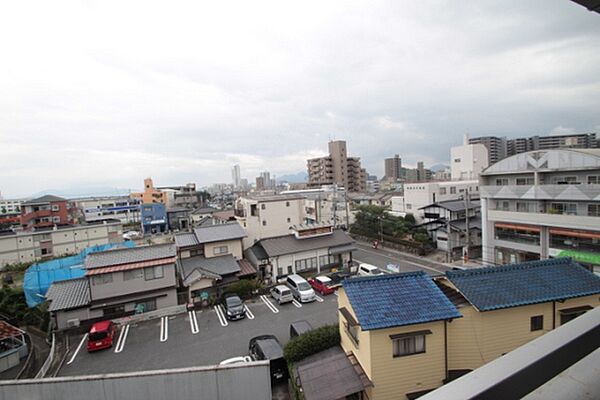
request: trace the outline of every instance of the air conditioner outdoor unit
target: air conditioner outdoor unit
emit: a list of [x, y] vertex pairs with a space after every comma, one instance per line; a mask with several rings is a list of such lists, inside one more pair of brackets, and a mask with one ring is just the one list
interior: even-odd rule
[[71, 328], [72, 327], [79, 327], [80, 325], [80, 320], [78, 319], [69, 319], [71, 320], [67, 320], [67, 327]]

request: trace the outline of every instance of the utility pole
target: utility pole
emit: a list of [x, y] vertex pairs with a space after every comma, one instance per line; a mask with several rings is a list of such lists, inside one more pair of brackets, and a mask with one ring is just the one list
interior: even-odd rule
[[337, 184], [334, 184], [333, 191], [333, 196], [332, 200], [333, 206], [333, 218], [334, 228], [338, 227], [337, 226], [337, 219], [336, 215], [338, 198], [337, 197]]
[[380, 242], [382, 248], [383, 246], [383, 216], [382, 214], [379, 218], [380, 226]]
[[468, 188], [466, 188], [465, 193], [464, 199], [465, 205], [465, 241], [466, 243], [463, 249], [463, 264], [468, 263], [469, 259], [470, 238], [469, 217], [469, 200], [470, 194]]
[[452, 258], [451, 234], [451, 225], [450, 227], [451, 212], [450, 210], [446, 210], [448, 211], [448, 215], [446, 219], [447, 240], [447, 262], [449, 263], [453, 261]]

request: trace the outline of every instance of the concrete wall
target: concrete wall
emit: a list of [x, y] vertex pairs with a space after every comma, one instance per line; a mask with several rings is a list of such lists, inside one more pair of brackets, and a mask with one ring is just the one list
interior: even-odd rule
[[0, 382], [0, 399], [7, 400], [39, 399], [50, 400], [79, 399], [94, 400], [164, 400], [168, 399], [187, 400], [243, 400], [247, 399], [268, 400], [272, 398], [268, 362], [263, 361], [250, 364], [215, 367], [200, 367], [166, 370], [60, 378], [52, 378], [36, 380], [4, 381]]

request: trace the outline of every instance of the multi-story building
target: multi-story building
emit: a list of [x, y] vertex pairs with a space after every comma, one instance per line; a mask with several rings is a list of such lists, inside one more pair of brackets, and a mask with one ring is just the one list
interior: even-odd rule
[[294, 194], [289, 195], [253, 196], [240, 197], [235, 204], [234, 214], [237, 220], [247, 232], [247, 236], [244, 240], [243, 244], [245, 249], [251, 246], [257, 241], [261, 239], [287, 234], [292, 226], [304, 223], [304, 196]]
[[241, 175], [240, 166], [237, 164], [233, 166], [232, 171], [232, 178], [233, 184], [236, 189], [241, 187]]
[[385, 178], [393, 180], [399, 180], [402, 176], [402, 162], [400, 156], [396, 153], [393, 158], [387, 158], [384, 160], [385, 174]]
[[159, 191], [166, 194], [166, 206], [169, 208], [183, 207], [191, 210], [200, 207], [204, 206], [204, 193], [196, 190], [196, 186], [193, 182], [188, 184], [179, 186], [166, 186], [157, 188]]
[[50, 302], [49, 309], [57, 329], [64, 329], [70, 326], [77, 326], [82, 322], [116, 318], [138, 313], [148, 312], [177, 305], [176, 250], [173, 244], [117, 249], [89, 254], [86, 258], [84, 266], [86, 272], [83, 278], [54, 282], [49, 289], [46, 296]]
[[544, 150], [564, 148], [600, 148], [600, 139], [597, 138], [595, 133], [587, 133], [583, 134], [554, 135], [548, 136], [534, 136], [526, 138], [507, 139], [506, 137], [497, 137], [493, 136], [481, 137], [469, 139], [469, 144], [481, 143], [487, 148], [488, 152], [489, 165], [493, 164], [507, 157], [529, 151], [538, 150]]
[[309, 179], [309, 186], [319, 186], [336, 184], [343, 187], [349, 192], [362, 192], [366, 190], [367, 183], [367, 173], [365, 169], [361, 167], [360, 158], [347, 156], [346, 141], [330, 141], [328, 145], [329, 149], [329, 156], [317, 158], [307, 160], [308, 173]]
[[257, 177], [256, 178], [255, 183], [255, 187], [256, 191], [262, 191], [266, 189], [265, 181], [263, 177], [261, 176]]
[[28, 230], [46, 227], [50, 227], [54, 225], [67, 225], [76, 223], [77, 210], [73, 203], [61, 197], [50, 195], [46, 195], [35, 199], [26, 201], [21, 204], [21, 224], [23, 228]]
[[431, 182], [415, 183], [408, 183], [404, 184], [403, 196], [393, 196], [391, 199], [391, 211], [393, 215], [404, 216], [411, 213], [419, 223], [424, 217], [422, 208], [433, 203], [452, 200], [457, 200], [464, 196], [468, 192], [472, 200], [479, 197], [479, 182], [476, 180], [468, 180], [464, 181]]
[[472, 144], [468, 144], [468, 139], [465, 135], [465, 139], [463, 145], [457, 146], [451, 148], [451, 180], [467, 180], [478, 179], [481, 172], [489, 166], [488, 157], [488, 150], [482, 143]]
[[0, 197], [0, 214], [20, 214], [21, 210], [21, 205], [23, 202], [23, 200], [15, 200], [1, 199]]
[[299, 195], [304, 197], [304, 223], [308, 224], [319, 223], [326, 223], [331, 224], [335, 227], [345, 227], [349, 226], [350, 204], [343, 188], [339, 188], [335, 185], [327, 185], [320, 188], [311, 189], [291, 190], [280, 192], [284, 195]]
[[124, 224], [140, 223], [140, 200], [126, 196], [111, 196], [109, 197], [101, 197], [85, 198], [73, 200], [83, 215], [86, 222], [99, 221], [109, 219], [118, 219]]
[[379, 400], [394, 399], [413, 399], [488, 363], [599, 306], [600, 278], [569, 259], [565, 258], [496, 267], [487, 267], [461, 271], [449, 271], [443, 277], [431, 278], [421, 271], [380, 276], [346, 279], [338, 292], [339, 324], [342, 348], [372, 383], [365, 388], [366, 398]]
[[154, 187], [153, 182], [151, 178], [145, 178], [144, 181], [144, 192], [132, 193], [131, 197], [137, 199], [144, 204], [152, 203], [156, 203], [167, 204], [167, 193], [160, 190]]
[[57, 257], [78, 253], [90, 246], [122, 242], [123, 231], [121, 222], [117, 220], [106, 220], [96, 222], [74, 225], [63, 225], [46, 228], [39, 228], [33, 231], [0, 232], [0, 265], [31, 262], [46, 258]]
[[165, 232], [168, 228], [167, 214], [165, 205], [161, 203], [149, 203], [141, 205], [141, 217], [142, 229], [145, 234], [151, 234]]
[[600, 273], [600, 149], [559, 149], [522, 153], [509, 157], [489, 167], [482, 173], [480, 183], [483, 230], [482, 234], [483, 262], [500, 264], [561, 256], [570, 256]]

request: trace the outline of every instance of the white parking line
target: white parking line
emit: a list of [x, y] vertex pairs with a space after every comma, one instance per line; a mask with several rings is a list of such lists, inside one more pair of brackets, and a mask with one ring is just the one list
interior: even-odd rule
[[197, 318], [195, 311], [191, 310], [192, 311], [188, 311], [189, 320], [190, 322], [190, 326], [192, 334], [196, 334], [199, 333], [199, 329], [198, 325]]
[[293, 299], [292, 304], [298, 308], [301, 308], [302, 306], [301, 302], [300, 304], [296, 299]]
[[163, 316], [165, 317], [161, 317], [161, 324], [160, 337], [160, 341], [163, 342], [167, 341], [168, 337], [168, 316]]
[[244, 305], [244, 308], [246, 312], [247, 317], [250, 319], [254, 319], [255, 317], [246, 305]]
[[319, 302], [323, 302], [324, 300], [324, 299], [317, 295], [315, 295], [316, 301]]
[[338, 297], [339, 297], [339, 295], [337, 289], [334, 293], [335, 296]]
[[274, 304], [273, 305], [269, 299], [268, 299], [266, 295], [261, 295], [260, 297], [261, 299], [273, 313], [279, 313], [279, 309], [276, 308]]
[[228, 324], [228, 322], [222, 310], [220, 305], [217, 305], [213, 307], [218, 317], [220, 323], [222, 327], [226, 327]]
[[81, 348], [84, 342], [87, 338], [88, 337], [88, 333], [86, 333], [82, 338], [82, 339], [79, 344], [72, 356], [70, 360], [66, 363], [68, 364], [70, 364], [73, 362]]
[[123, 350], [126, 340], [130, 326], [129, 324], [128, 324], [121, 329], [115, 350], [114, 353], [119, 353]]

